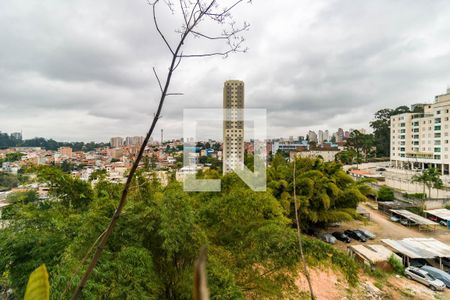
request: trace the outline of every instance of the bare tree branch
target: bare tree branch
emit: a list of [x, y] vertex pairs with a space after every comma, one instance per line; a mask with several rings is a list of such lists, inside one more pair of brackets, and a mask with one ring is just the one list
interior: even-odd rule
[[[154, 23], [157, 30], [157, 31], [170, 51], [173, 55], [174, 53], [174, 52], [171, 47], [163, 33], [161, 31], [159, 27], [158, 22], [156, 16], [156, 5], [159, 1], [160, 0], [156, 0], [152, 5], [153, 15]], [[149, 4], [152, 2], [148, 2]]]
[[[187, 57], [203, 57], [219, 55], [226, 57], [229, 53], [236, 52], [245, 52], [247, 49], [240, 49], [244, 39], [235, 35], [249, 27], [244, 24], [243, 30], [234, 28], [234, 23], [230, 22], [231, 28], [230, 32], [224, 31], [223, 35], [230, 49], [226, 51], [201, 54], [192, 54], [186, 55], [182, 53], [182, 48], [188, 37], [202, 34], [206, 37], [207, 35], [195, 30], [205, 16], [216, 22], [216, 24], [223, 25], [225, 19], [232, 19], [228, 12], [243, 0], [238, 1], [233, 5], [220, 13], [216, 13], [211, 9], [218, 8], [216, 0], [210, 0], [203, 5], [200, 0], [196, 0], [195, 3], [188, 0], [180, 0], [181, 11], [185, 24], [179, 32], [180, 38], [175, 48], [171, 47], [166, 37], [160, 29], [156, 13], [156, 7], [161, 0], [151, 1], [147, 0], [147, 3], [152, 6], [153, 20], [157, 31], [172, 55], [169, 66], [167, 75], [164, 84], [160, 79], [154, 67], [153, 70], [161, 91], [158, 107], [147, 133], [131, 168], [122, 192], [121, 197], [108, 225], [104, 232], [100, 235], [98, 244], [95, 242], [92, 247], [96, 246], [95, 252], [87, 268], [73, 294], [71, 300], [79, 299], [84, 288], [104, 250], [116, 224], [126, 204], [127, 199], [134, 176], [142, 158], [149, 140], [154, 131], [157, 123], [161, 116], [162, 109], [167, 96], [171, 96], [182, 95], [182, 93], [170, 93], [168, 92], [174, 72], [181, 63], [182, 58]], [[169, 0], [165, 0], [165, 2], [173, 14], [175, 14], [174, 4]], [[192, 6], [190, 14], [186, 16], [189, 6]]]
[[153, 71], [158, 83], [158, 84], [160, 88], [161, 93], [163, 90], [163, 88], [160, 80], [155, 69], [155, 67], [153, 67]]

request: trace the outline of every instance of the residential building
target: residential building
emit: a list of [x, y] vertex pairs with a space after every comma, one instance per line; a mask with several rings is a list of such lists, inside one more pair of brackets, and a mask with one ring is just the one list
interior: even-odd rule
[[301, 151], [297, 152], [291, 151], [290, 154], [290, 160], [292, 161], [294, 157], [309, 158], [317, 158], [319, 157], [323, 159], [323, 161], [328, 162], [335, 161], [335, 155], [340, 152], [337, 150], [311, 150], [307, 151]]
[[121, 137], [112, 137], [110, 141], [111, 147], [114, 148], [118, 148], [123, 146], [123, 138]]
[[58, 151], [62, 158], [70, 158], [68, 159], [72, 158], [72, 148], [70, 147], [60, 147], [58, 150]]
[[341, 128], [339, 128], [335, 136], [336, 140], [336, 142], [342, 142], [344, 140], [345, 134], [344, 130]]
[[319, 145], [323, 144], [324, 140], [324, 132], [321, 130], [319, 130], [318, 133], [318, 143]]
[[285, 152], [296, 151], [308, 150], [308, 145], [307, 141], [304, 141], [300, 143], [285, 143], [275, 142], [272, 144], [272, 148], [271, 150], [273, 155], [274, 155], [279, 151]]
[[142, 145], [143, 141], [144, 141], [144, 137], [142, 136], [135, 136], [133, 137], [126, 137], [125, 141], [125, 145], [130, 146], [138, 146]]
[[313, 131], [310, 130], [308, 133], [308, 138], [309, 142], [313, 142], [317, 143], [318, 142], [318, 138], [317, 134]]
[[434, 103], [421, 105], [418, 106], [423, 108], [423, 112], [413, 112], [396, 115], [391, 117], [390, 158], [392, 164], [398, 168], [417, 169], [425, 169], [431, 167], [437, 168], [443, 174], [449, 174], [450, 164], [449, 138], [450, 112], [450, 89], [448, 89], [446, 94], [436, 96]]
[[326, 130], [324, 131], [323, 140], [326, 142], [330, 141], [330, 137], [331, 139], [330, 135], [329, 130]]
[[229, 80], [224, 83], [223, 94], [224, 121], [223, 128], [223, 173], [225, 174], [230, 172], [234, 169], [242, 169], [244, 165], [244, 122], [243, 118], [244, 98], [244, 82], [236, 80]]

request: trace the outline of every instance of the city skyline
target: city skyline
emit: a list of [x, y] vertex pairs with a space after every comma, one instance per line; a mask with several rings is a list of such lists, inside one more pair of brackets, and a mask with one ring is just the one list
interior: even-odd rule
[[[252, 27], [246, 35], [249, 53], [232, 55], [228, 59], [206, 58], [200, 65], [196, 59], [183, 61], [173, 81], [174, 92], [183, 92], [184, 96], [172, 97], [168, 100], [156, 132], [164, 128], [167, 139], [181, 136], [182, 108], [221, 108], [221, 90], [222, 82], [233, 77], [245, 81], [247, 88], [247, 108], [268, 108], [268, 137], [304, 135], [309, 130], [367, 127], [377, 109], [433, 100], [428, 96], [443, 93], [450, 80], [450, 45], [445, 42], [450, 32], [449, 8], [445, 1], [411, 3], [407, 1], [369, 3], [310, 1], [288, 1], [282, 6], [262, 1], [243, 6], [237, 17], [245, 16]], [[162, 71], [166, 68], [164, 44], [151, 42], [158, 39], [152, 26], [151, 9], [143, 2], [118, 1], [113, 7], [105, 1], [75, 1], [70, 4], [30, 2], [25, 5], [15, 1], [4, 1], [0, 4], [1, 34], [3, 42], [0, 81], [0, 129], [5, 132], [23, 131], [26, 139], [39, 136], [65, 141], [108, 141], [111, 136], [143, 136], [155, 110], [158, 88], [152, 70], [153, 66]], [[168, 18], [162, 20], [164, 30], [171, 31]], [[290, 33], [285, 28], [295, 28], [295, 37]]]

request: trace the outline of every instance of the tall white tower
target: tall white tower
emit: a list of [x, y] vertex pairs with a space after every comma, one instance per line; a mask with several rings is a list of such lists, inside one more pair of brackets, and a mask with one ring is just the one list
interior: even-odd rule
[[229, 173], [234, 169], [242, 169], [244, 164], [244, 121], [243, 117], [244, 99], [244, 82], [237, 80], [229, 80], [224, 83], [223, 96], [224, 117], [223, 132], [223, 174]]

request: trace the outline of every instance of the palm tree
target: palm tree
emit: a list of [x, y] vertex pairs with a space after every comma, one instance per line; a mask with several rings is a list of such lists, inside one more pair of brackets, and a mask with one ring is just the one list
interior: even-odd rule
[[[424, 196], [422, 199], [423, 202], [422, 205], [424, 208], [426, 198], [431, 198], [431, 188], [434, 188], [439, 189], [443, 187], [443, 183], [440, 177], [440, 175], [436, 168], [430, 168], [425, 170], [421, 173], [413, 176], [412, 175], [411, 182], [424, 184], [423, 185], [423, 192]], [[426, 197], [425, 192], [425, 188], [428, 188], [428, 197]]]

